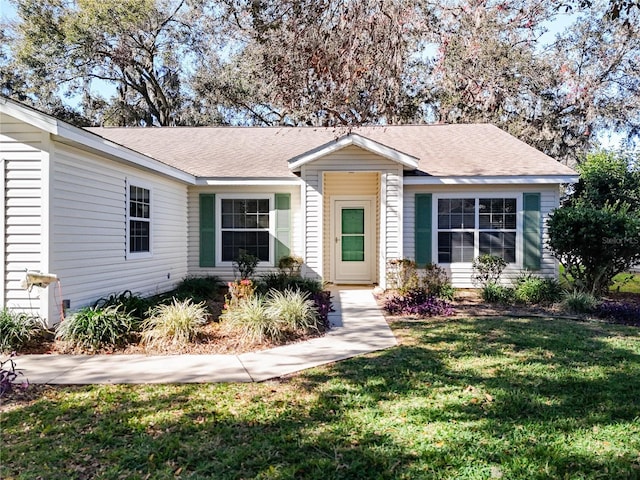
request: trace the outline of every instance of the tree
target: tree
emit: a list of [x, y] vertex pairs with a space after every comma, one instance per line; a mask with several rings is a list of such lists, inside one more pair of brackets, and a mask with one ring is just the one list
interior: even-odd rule
[[[3, 69], [5, 73], [12, 70], [20, 71], [27, 82], [22, 95], [33, 96], [49, 107], [61, 96], [79, 97], [82, 109], [87, 113], [96, 114], [95, 120], [102, 123], [122, 125], [172, 125], [190, 123], [185, 85], [189, 59], [206, 48], [214, 48], [207, 28], [202, 2], [181, 0], [14, 0], [20, 20], [13, 25], [13, 49], [10, 63]], [[92, 87], [98, 81], [116, 88], [114, 98], [107, 100], [96, 94]]]
[[[437, 120], [457, 123], [492, 122], [526, 142], [565, 163], [573, 164], [596, 143], [600, 132], [615, 131], [622, 134], [630, 141], [640, 134], [640, 79], [637, 65], [640, 48], [640, 32], [622, 22], [608, 19], [606, 9], [594, 7], [581, 13], [573, 26], [560, 34], [552, 44], [544, 45], [539, 40], [550, 20], [557, 14], [557, 5], [551, 2], [532, 0], [508, 2], [491, 2], [484, 0], [454, 2], [439, 13], [443, 27], [434, 69], [424, 82], [429, 86], [426, 101], [434, 106], [432, 110]], [[637, 25], [640, 21], [638, 12], [630, 11], [628, 18]]]
[[213, 73], [204, 64], [198, 73], [199, 94], [212, 97], [214, 103], [221, 100], [230, 107], [244, 112], [256, 122], [265, 124], [352, 125], [383, 122], [396, 123], [416, 118], [417, 102], [408, 94], [405, 83], [409, 56], [414, 50], [414, 29], [417, 21], [415, 3], [400, 0], [257, 0], [230, 2], [229, 7], [244, 37], [244, 46], [234, 57], [232, 63], [218, 66]]
[[[606, 18], [615, 21], [621, 19], [627, 26], [631, 26], [630, 16], [636, 11], [640, 10], [640, 0], [612, 0], [608, 2]], [[590, 8], [592, 7], [594, 2], [591, 0], [576, 0], [574, 1], [564, 2], [559, 4], [559, 7], [565, 9], [565, 11], [572, 11], [576, 6], [581, 9]]]
[[567, 199], [566, 203], [571, 205], [583, 201], [597, 209], [626, 204], [632, 212], [640, 212], [640, 156], [629, 154], [619, 154], [612, 152], [600, 151], [587, 156], [586, 160], [577, 167], [580, 174], [579, 182], [574, 186], [574, 194]]
[[640, 261], [640, 175], [636, 158], [603, 152], [589, 156], [579, 167], [581, 177], [572, 196], [558, 209], [553, 212], [548, 221], [550, 248], [565, 268], [565, 273], [573, 282], [577, 289], [595, 294], [605, 294], [614, 276], [629, 269]]
[[[564, 7], [550, 0], [449, 0], [442, 2], [419, 0], [15, 0], [19, 17], [0, 48], [2, 93], [34, 101], [40, 108], [94, 123], [125, 125], [196, 125], [218, 123], [336, 126], [434, 121], [456, 123], [491, 122], [563, 162], [573, 164], [596, 143], [601, 132], [619, 132], [630, 142], [640, 136], [640, 78], [638, 74], [640, 9], [636, 0], [615, 0], [595, 3], [590, 0], [566, 0], [578, 19], [552, 42], [540, 41], [547, 25]], [[97, 95], [96, 83], [112, 86], [113, 96]]]

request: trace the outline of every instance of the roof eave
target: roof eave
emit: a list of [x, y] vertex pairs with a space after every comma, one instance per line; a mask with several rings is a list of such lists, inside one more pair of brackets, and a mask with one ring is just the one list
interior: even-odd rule
[[418, 167], [419, 159], [415, 157], [402, 152], [360, 135], [351, 133], [301, 154], [288, 160], [290, 170], [297, 171], [304, 165], [330, 154], [352, 145], [357, 146], [378, 155], [398, 163], [402, 165], [405, 170], [413, 170]]
[[550, 175], [523, 175], [471, 176], [432, 176], [404, 177], [403, 180], [404, 185], [527, 185], [550, 184], [570, 184], [577, 183], [579, 179], [579, 175], [560, 174]]
[[20, 103], [4, 97], [0, 97], [0, 111], [10, 116], [49, 133], [55, 141], [87, 150], [93, 153], [102, 154], [116, 161], [136, 166], [173, 179], [191, 184], [195, 183], [196, 177], [181, 170], [163, 163], [157, 160], [106, 139], [85, 129], [77, 127]]
[[303, 181], [298, 177], [258, 177], [252, 178], [242, 177], [198, 177], [195, 184], [197, 186], [293, 186], [300, 185]]

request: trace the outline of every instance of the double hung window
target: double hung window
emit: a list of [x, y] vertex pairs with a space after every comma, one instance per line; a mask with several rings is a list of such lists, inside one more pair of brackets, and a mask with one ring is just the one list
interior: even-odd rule
[[515, 263], [516, 259], [516, 199], [512, 198], [481, 198], [479, 201], [479, 254], [488, 254], [498, 256], [502, 258], [509, 263]]
[[128, 230], [128, 253], [134, 256], [147, 254], [151, 254], [151, 191], [147, 188], [131, 184], [128, 184], [128, 222], [127, 226]]
[[270, 197], [248, 198], [230, 198], [220, 198], [220, 258], [222, 262], [233, 262], [243, 251], [255, 256], [262, 262], [269, 262], [271, 255], [272, 234], [271, 201]]
[[474, 243], [474, 235], [476, 223], [475, 218], [475, 198], [464, 198], [460, 199], [438, 199], [438, 263], [472, 262], [475, 254]]
[[437, 204], [437, 239], [438, 263], [471, 263], [476, 256], [483, 254], [489, 254], [502, 257], [509, 263], [516, 263], [517, 215], [517, 198], [475, 198], [439, 198]]

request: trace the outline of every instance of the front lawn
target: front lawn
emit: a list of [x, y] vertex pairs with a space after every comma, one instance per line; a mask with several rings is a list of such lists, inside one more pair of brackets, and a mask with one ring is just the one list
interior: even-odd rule
[[618, 293], [622, 293], [640, 295], [640, 274], [622, 273], [613, 278], [614, 284], [610, 287], [610, 291]]
[[4, 479], [211, 479], [449, 479], [640, 478], [640, 332], [637, 328], [599, 323], [505, 317], [395, 322], [392, 326], [401, 343], [399, 347], [315, 369], [286, 379], [258, 384], [135, 386], [93, 386], [43, 389], [32, 401], [18, 402], [13, 398], [2, 407], [0, 477]]

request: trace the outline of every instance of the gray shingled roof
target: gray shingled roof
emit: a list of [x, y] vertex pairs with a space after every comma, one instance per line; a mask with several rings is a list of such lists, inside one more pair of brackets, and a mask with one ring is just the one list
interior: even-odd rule
[[[88, 130], [107, 139], [199, 177], [212, 178], [267, 178], [292, 177], [287, 161], [343, 136], [348, 132], [340, 129], [276, 127], [163, 127], [159, 128], [89, 128]], [[364, 127], [352, 130], [357, 134], [419, 159], [419, 173], [436, 176], [575, 175], [574, 171], [496, 127], [488, 124], [460, 124], [456, 125], [423, 125]]]

